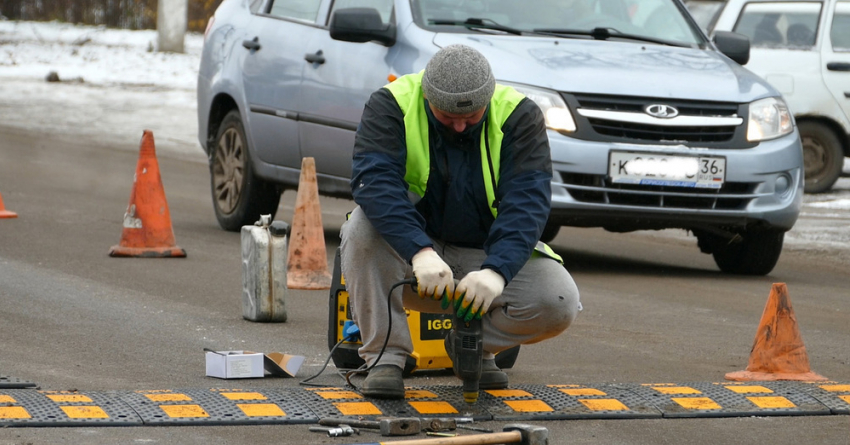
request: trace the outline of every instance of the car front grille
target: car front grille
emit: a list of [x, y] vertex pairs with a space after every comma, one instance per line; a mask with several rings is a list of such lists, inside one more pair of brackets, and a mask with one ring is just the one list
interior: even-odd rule
[[[676, 144], [716, 148], [748, 148], [756, 145], [745, 140], [747, 108], [746, 104], [704, 101], [689, 101], [660, 98], [596, 95], [562, 93], [576, 120], [577, 131], [569, 136], [583, 140], [645, 144]], [[652, 118], [644, 111], [646, 107], [653, 104], [661, 104], [676, 108], [680, 117], [689, 119], [694, 123], [689, 125], [673, 124], [673, 120], [657, 119]]]
[[754, 193], [758, 183], [725, 182], [720, 189], [704, 189], [612, 183], [603, 175], [598, 175], [571, 173], [561, 173], [562, 185], [575, 200], [580, 202], [632, 206], [644, 208], [657, 208], [707, 210], [743, 210], [756, 197]]
[[731, 140], [735, 132], [735, 126], [709, 127], [690, 126], [682, 127], [667, 127], [633, 124], [601, 119], [588, 119], [590, 124], [597, 134], [624, 139], [659, 142], [670, 141], [685, 141], [689, 143], [723, 142]]

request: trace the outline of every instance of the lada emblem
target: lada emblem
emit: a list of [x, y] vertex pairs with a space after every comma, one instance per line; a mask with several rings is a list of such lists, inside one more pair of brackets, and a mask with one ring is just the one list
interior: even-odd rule
[[647, 114], [657, 118], [667, 119], [676, 117], [679, 113], [678, 109], [674, 107], [662, 104], [650, 104], [645, 107], [644, 110]]

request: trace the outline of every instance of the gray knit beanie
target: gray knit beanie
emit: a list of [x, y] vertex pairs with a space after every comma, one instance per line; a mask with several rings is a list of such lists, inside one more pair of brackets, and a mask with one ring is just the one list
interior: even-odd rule
[[459, 44], [447, 46], [436, 53], [431, 59], [426, 66], [422, 82], [422, 88], [425, 96], [431, 104], [439, 110], [450, 113], [463, 114], [473, 112], [485, 107], [489, 102], [495, 89], [495, 79], [488, 61], [481, 53], [471, 47]]

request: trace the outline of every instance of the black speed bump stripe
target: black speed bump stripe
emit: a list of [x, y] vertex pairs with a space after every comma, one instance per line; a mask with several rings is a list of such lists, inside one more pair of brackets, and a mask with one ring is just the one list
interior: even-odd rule
[[633, 385], [632, 391], [650, 401], [662, 412], [663, 417], [719, 417], [785, 415], [817, 415], [830, 414], [829, 409], [810, 396], [799, 390], [791, 391], [778, 385], [774, 382], [700, 382], [679, 384], [669, 383]]
[[116, 394], [100, 392], [56, 391], [38, 391], [27, 389], [19, 390], [12, 389], [8, 390], [0, 390], [0, 426], [78, 426], [89, 425], [118, 426], [141, 425], [142, 421], [135, 412], [119, 400]]
[[591, 418], [597, 419], [608, 418], [661, 418], [661, 412], [641, 397], [627, 390], [614, 385], [589, 385], [566, 384], [562, 385], [521, 385], [505, 390], [491, 390], [485, 391], [500, 400], [500, 404], [487, 408], [494, 416], [494, 420], [524, 420], [528, 419], [545, 420]]
[[201, 389], [193, 388], [181, 390], [143, 390], [126, 393], [120, 398], [138, 413], [145, 424], [170, 424], [185, 425], [208, 424], [281, 424], [310, 423], [318, 420], [306, 406], [291, 392], [278, 390], [212, 389]]

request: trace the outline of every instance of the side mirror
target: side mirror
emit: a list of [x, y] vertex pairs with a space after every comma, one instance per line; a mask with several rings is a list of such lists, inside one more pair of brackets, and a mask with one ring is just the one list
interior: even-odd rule
[[344, 8], [334, 12], [330, 24], [330, 37], [336, 40], [360, 43], [372, 41], [376, 41], [386, 46], [392, 46], [395, 42], [396, 29], [393, 24], [384, 24], [379, 13], [375, 8]]
[[713, 38], [714, 44], [720, 52], [741, 65], [746, 65], [750, 57], [750, 42], [748, 37], [742, 34], [725, 31], [716, 31]]

